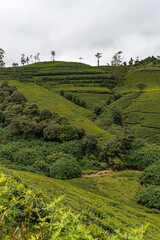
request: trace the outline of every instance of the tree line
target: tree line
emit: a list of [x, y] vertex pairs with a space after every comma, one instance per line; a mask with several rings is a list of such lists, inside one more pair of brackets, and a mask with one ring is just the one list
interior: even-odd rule
[[[124, 66], [128, 65], [130, 66], [134, 65], [138, 65], [142, 63], [147, 63], [147, 61], [160, 62], [160, 56], [154, 57], [154, 56], [146, 58], [146, 59], [139, 60], [139, 59], [138, 55], [135, 60], [131, 57], [129, 61], [123, 61], [122, 52], [123, 51], [118, 51], [118, 52], [114, 54], [111, 61], [111, 66]], [[24, 52], [22, 55], [21, 53], [21, 57], [20, 61], [23, 66], [26, 64], [30, 64], [34, 62], [40, 62], [40, 53], [38, 53], [35, 55], [25, 56]], [[0, 50], [0, 67], [5, 67], [5, 66], [4, 58], [5, 52], [1, 47]], [[102, 53], [97, 52], [95, 55], [95, 56], [97, 59], [97, 65], [99, 68], [100, 62], [100, 58], [102, 57]], [[53, 50], [51, 50], [51, 60], [54, 61], [55, 61], [56, 52]], [[15, 62], [13, 62], [12, 65], [13, 67], [17, 67], [19, 64]], [[82, 62], [83, 57], [79, 57], [79, 61]], [[110, 65], [109, 63], [106, 63], [106, 65]]]

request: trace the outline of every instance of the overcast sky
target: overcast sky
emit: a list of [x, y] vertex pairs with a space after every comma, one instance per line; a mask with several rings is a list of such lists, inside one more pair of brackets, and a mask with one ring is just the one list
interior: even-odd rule
[[142, 59], [153, 55], [155, 56], [160, 55], [160, 0], [0, 0], [0, 48], [5, 49], [5, 62], [7, 66], [11, 66], [13, 62], [20, 63], [21, 54], [24, 52], [25, 56], [35, 55], [40, 52], [40, 61], [51, 61], [51, 50], [55, 50], [56, 54], [56, 60], [73, 61], [79, 61], [79, 57], [83, 57], [83, 62], [96, 66], [96, 59], [95, 54], [98, 52], [102, 53], [102, 57], [100, 60], [100, 64], [110, 63], [112, 59], [113, 54], [121, 50], [123, 53], [124, 60], [128, 61], [130, 57], [136, 58], [137, 55]]

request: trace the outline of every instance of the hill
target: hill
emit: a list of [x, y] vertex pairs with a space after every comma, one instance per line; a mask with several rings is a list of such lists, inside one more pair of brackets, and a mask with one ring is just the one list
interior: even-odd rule
[[[96, 117], [90, 105], [94, 105], [93, 100], [94, 102], [95, 93], [97, 97], [98, 95], [97, 102], [103, 104], [111, 93], [107, 86], [113, 83], [114, 85], [114, 81], [111, 75], [107, 75], [103, 70], [95, 68], [85, 64], [68, 62], [45, 62], [43, 63], [37, 63], [29, 65], [22, 67], [10, 68], [6, 68], [0, 69], [0, 80], [7, 80], [11, 84], [17, 86], [19, 91], [22, 91], [25, 95], [30, 103], [36, 103], [41, 110], [46, 108], [51, 111], [59, 113], [61, 116], [65, 116], [72, 124], [85, 129], [86, 133], [90, 133], [95, 134], [98, 138], [100, 144], [102, 144], [104, 141], [113, 137], [115, 137], [101, 129], [92, 122]], [[87, 105], [86, 109], [74, 104], [74, 103], [59, 95], [60, 89], [66, 92], [83, 93], [83, 98], [88, 99], [89, 94], [93, 94], [89, 98], [89, 101], [86, 99]], [[102, 87], [102, 85], [106, 84], [106, 87]], [[106, 98], [106, 94], [101, 93], [108, 93]]]

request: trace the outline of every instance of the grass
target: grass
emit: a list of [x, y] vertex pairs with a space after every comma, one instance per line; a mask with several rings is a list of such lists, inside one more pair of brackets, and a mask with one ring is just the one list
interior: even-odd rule
[[57, 196], [65, 194], [65, 197], [63, 203], [72, 208], [76, 213], [80, 213], [82, 219], [94, 233], [98, 239], [106, 239], [107, 233], [110, 232], [114, 232], [116, 228], [124, 231], [131, 227], [139, 227], [142, 223], [144, 224], [150, 222], [147, 233], [147, 239], [153, 239], [158, 240], [160, 233], [160, 218], [159, 211], [152, 210], [136, 205], [133, 201], [136, 192], [139, 186], [139, 180], [140, 172], [132, 172], [126, 171], [119, 173], [114, 173], [107, 176], [104, 176], [92, 178], [67, 180], [68, 181], [57, 180], [26, 172], [13, 171], [14, 175], [18, 177], [22, 182], [33, 188], [40, 189], [45, 194], [53, 198]]

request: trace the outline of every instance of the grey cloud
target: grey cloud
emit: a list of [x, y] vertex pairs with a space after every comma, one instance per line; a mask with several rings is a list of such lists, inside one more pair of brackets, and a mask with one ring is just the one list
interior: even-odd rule
[[90, 64], [96, 64], [94, 57], [95, 52], [103, 52], [102, 63], [110, 62], [113, 55], [116, 51], [122, 50], [125, 58], [127, 59], [131, 56], [135, 57], [138, 55], [143, 58], [153, 54], [158, 55], [159, 47], [160, 30], [159, 26], [160, 18], [159, 12], [160, 6], [160, 0], [154, 0], [97, 0], [22, 0], [6, 0], [1, 2], [0, 17], [0, 30], [1, 34], [0, 45], [6, 52], [5, 60], [7, 65], [11, 65], [14, 60], [20, 62], [20, 57], [22, 53], [28, 55], [40, 52], [41, 60], [50, 60], [50, 52], [53, 48], [56, 52], [57, 59], [78, 61], [78, 59], [81, 55]]

